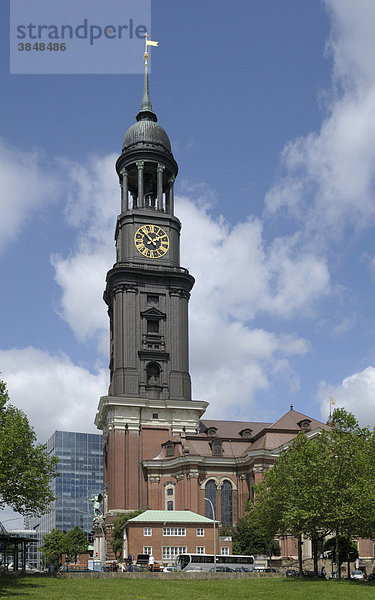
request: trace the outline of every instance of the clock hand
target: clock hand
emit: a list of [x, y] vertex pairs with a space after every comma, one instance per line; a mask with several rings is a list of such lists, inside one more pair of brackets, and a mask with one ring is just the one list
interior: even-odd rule
[[163, 236], [164, 238], [166, 234], [164, 233], [165, 234], [155, 236], [154, 241], [159, 241]]
[[150, 236], [146, 231], [143, 231], [144, 234], [155, 247], [155, 240], [152, 238]]

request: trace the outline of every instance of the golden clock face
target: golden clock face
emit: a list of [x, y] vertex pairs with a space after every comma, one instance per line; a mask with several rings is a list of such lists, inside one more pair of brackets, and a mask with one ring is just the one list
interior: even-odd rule
[[162, 257], [166, 254], [169, 248], [169, 239], [167, 233], [160, 226], [149, 224], [145, 224], [138, 229], [135, 234], [134, 239], [135, 246], [140, 253], [145, 257], [154, 259]]

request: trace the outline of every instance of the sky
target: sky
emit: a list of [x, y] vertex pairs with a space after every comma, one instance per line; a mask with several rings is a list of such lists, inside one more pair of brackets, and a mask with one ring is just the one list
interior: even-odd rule
[[[363, 426], [375, 424], [375, 316], [373, 302], [375, 279], [375, 176], [375, 38], [373, 34], [375, 7], [373, 0], [233, 0], [230, 4], [221, 0], [152, 0], [152, 37], [160, 46], [152, 49], [151, 99], [161, 125], [167, 130], [179, 168], [176, 190], [176, 213], [182, 222], [181, 262], [196, 278], [190, 302], [190, 362], [194, 399], [209, 401], [208, 418], [275, 421], [293, 405], [296, 410], [326, 422], [330, 397], [357, 416]], [[57, 429], [95, 432], [94, 419], [99, 398], [107, 393], [109, 350], [108, 318], [102, 297], [106, 273], [115, 261], [113, 232], [120, 207], [120, 190], [114, 168], [126, 129], [135, 121], [142, 94], [142, 75], [9, 75], [9, 5], [0, 3], [0, 278], [0, 370], [13, 404], [25, 411], [42, 443]]]

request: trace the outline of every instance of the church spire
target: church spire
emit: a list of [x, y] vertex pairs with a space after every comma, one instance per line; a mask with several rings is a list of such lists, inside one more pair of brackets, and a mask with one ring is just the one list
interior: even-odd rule
[[147, 46], [150, 45], [157, 46], [159, 42], [154, 42], [147, 39], [148, 35], [146, 32], [145, 37], [145, 51], [143, 56], [145, 61], [144, 87], [143, 91], [143, 95], [141, 104], [141, 108], [136, 117], [137, 121], [144, 120], [151, 120], [155, 122], [157, 121], [157, 114], [153, 111], [152, 106], [149, 89], [148, 70], [148, 64], [149, 54], [147, 50]]

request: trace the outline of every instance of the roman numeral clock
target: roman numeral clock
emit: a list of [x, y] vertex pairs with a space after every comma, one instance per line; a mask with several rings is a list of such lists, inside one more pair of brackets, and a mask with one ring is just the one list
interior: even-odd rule
[[145, 224], [136, 231], [134, 238], [135, 247], [143, 256], [154, 259], [156, 258], [160, 258], [166, 254], [169, 248], [169, 237], [163, 228], [150, 224]]

